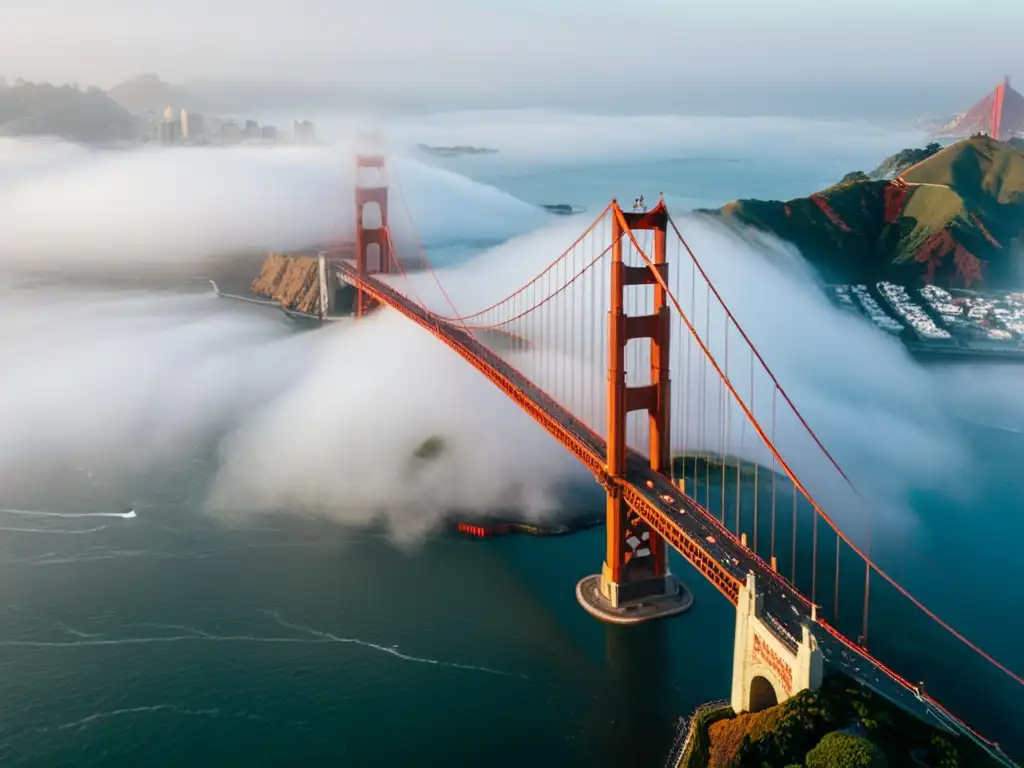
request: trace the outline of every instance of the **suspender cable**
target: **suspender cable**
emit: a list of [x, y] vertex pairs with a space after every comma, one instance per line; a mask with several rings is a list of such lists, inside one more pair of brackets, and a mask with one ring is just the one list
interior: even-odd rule
[[[772, 479], [771, 516], [770, 547], [770, 555], [773, 560], [775, 557], [776, 519], [776, 502], [775, 485], [776, 466], [775, 461], [773, 456]], [[773, 389], [772, 404], [772, 440], [775, 441], [775, 421], [776, 401], [775, 392]]]

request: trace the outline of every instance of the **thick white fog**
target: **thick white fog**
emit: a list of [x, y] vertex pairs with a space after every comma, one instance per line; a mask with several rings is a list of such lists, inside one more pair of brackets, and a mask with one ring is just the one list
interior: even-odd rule
[[[59, 478], [64, 471], [154, 471], [166, 463], [187, 467], [203, 444], [215, 443], [220, 464], [209, 502], [216, 515], [302, 508], [354, 523], [384, 517], [399, 536], [424, 532], [445, 509], [514, 505], [537, 517], [558, 511], [557, 488], [566, 481], [587, 479], [573, 459], [461, 359], [403, 319], [386, 311], [362, 323], [340, 323], [298, 334], [274, 310], [237, 305], [205, 295], [27, 286], [16, 277], [43, 258], [50, 267], [112, 264], [145, 268], [178, 260], [193, 264], [198, 274], [210, 252], [252, 245], [303, 245], [335, 234], [350, 205], [351, 159], [345, 148], [277, 151], [150, 151], [93, 153], [61, 143], [0, 141], [0, 266], [11, 283], [2, 289], [0, 348], [6, 374], [0, 378], [0, 479]], [[895, 341], [829, 306], [794, 253], [781, 243], [756, 244], [676, 211], [677, 220], [718, 288], [813, 428], [884, 515], [908, 523], [907, 496], [913, 488], [944, 488], [950, 466], [970, 468], [950, 413], [991, 422], [1021, 417], [1018, 403], [993, 404], [1009, 372], [929, 371], [912, 362]], [[460, 312], [481, 308], [532, 278], [580, 233], [586, 217], [553, 220], [523, 202], [458, 175], [399, 157], [394, 162], [418, 230], [428, 244], [512, 238], [462, 266], [440, 272]], [[829, 470], [791, 424], [780, 426], [783, 451], [828, 503]], [[562, 343], [565, 368], [604, 379], [603, 362]], [[435, 461], [416, 461], [411, 454], [434, 434], [444, 437], [447, 450]], [[732, 439], [730, 448], [763, 460], [748, 431], [741, 446]], [[673, 279], [685, 309], [689, 274], [679, 269]], [[676, 448], [714, 449], [679, 434]], [[731, 346], [732, 375], [740, 379], [744, 364]], [[439, 309], [427, 275], [415, 282]], [[534, 160], [544, 162], [547, 140], [542, 131]], [[593, 323], [603, 324], [603, 305], [593, 304]], [[680, 360], [673, 359], [673, 380], [681, 381]], [[677, 413], [697, 407], [677, 399]]]
[[[829, 304], [810, 271], [791, 247], [767, 237], [742, 238], [702, 217], [682, 214], [677, 219], [711, 279], [787, 393], [844, 470], [870, 501], [877, 523], [909, 524], [905, 506], [911, 489], [940, 485], [948, 469], [970, 461], [959, 445], [935, 378], [910, 358], [899, 343]], [[504, 327], [538, 344], [538, 349], [505, 356], [600, 433], [604, 433], [604, 385], [606, 366], [607, 258], [542, 309]], [[773, 422], [771, 378], [753, 360], [739, 333], [730, 329], [727, 367], [724, 313], [712, 297], [709, 312], [705, 282], [687, 266], [689, 258], [670, 243], [671, 286], [683, 309], [752, 412], [819, 503], [834, 516], [856, 526], [869, 508], [844, 489], [844, 481], [779, 396]], [[771, 455], [755, 434], [679, 321], [672, 322], [673, 449], [679, 452], [729, 453], [771, 467]], [[516, 238], [441, 276], [447, 295], [442, 295], [429, 274], [391, 279], [395, 286], [423, 300], [440, 314], [452, 314], [449, 297], [463, 316], [485, 308], [533, 278], [576, 238], [584, 224], [574, 219]], [[611, 239], [608, 224], [595, 230], [596, 250], [586, 243], [513, 305], [475, 320], [484, 323], [515, 315], [580, 271]], [[627, 383], [644, 384], [649, 365], [645, 347], [635, 350], [626, 353]], [[626, 314], [646, 314], [651, 308], [650, 290], [626, 292]], [[630, 417], [630, 443], [646, 450], [646, 420]], [[723, 400], [732, 420], [725, 434]], [[580, 387], [579, 381], [596, 381], [600, 385]], [[641, 263], [627, 253], [627, 262]], [[594, 330], [583, 335], [583, 324]]]
[[[246, 247], [299, 248], [345, 236], [352, 231], [354, 161], [350, 144], [318, 148], [286, 147], [267, 149], [150, 149], [97, 152], [50, 140], [0, 140], [0, 267], [127, 266], [149, 267], [190, 262], [199, 264], [216, 252]], [[476, 185], [461, 176], [399, 158], [394, 161], [406, 195], [417, 204], [416, 231], [426, 243], [456, 236], [473, 240], [507, 237], [544, 221], [544, 213], [497, 190]], [[391, 215], [396, 237], [408, 236], [408, 219], [398, 210]], [[458, 232], [452, 233], [445, 222], [459, 220]], [[401, 207], [400, 196], [391, 205]]]
[[[385, 312], [356, 327], [332, 327], [323, 333], [332, 339], [291, 386], [259, 412], [253, 414], [223, 445], [225, 462], [213, 499], [214, 507], [231, 511], [287, 509], [290, 504], [351, 522], [362, 522], [384, 514], [397, 535], [411, 535], [427, 529], [445, 512], [457, 507], [472, 514], [494, 508], [521, 509], [532, 518], [558, 511], [553, 486], [566, 477], [584, 477], [574, 459], [535, 425], [507, 398], [429, 334], [395, 313]], [[434, 435], [444, 439], [444, 453], [433, 462], [414, 458], [417, 448]]]

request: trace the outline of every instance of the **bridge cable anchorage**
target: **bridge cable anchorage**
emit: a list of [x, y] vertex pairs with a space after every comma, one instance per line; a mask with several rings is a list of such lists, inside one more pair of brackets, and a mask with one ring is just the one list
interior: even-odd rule
[[[954, 628], [901, 585], [874, 561], [842, 531], [836, 523], [821, 507], [789, 466], [715, 359], [705, 342], [698, 334], [683, 310], [678, 300], [648, 254], [639, 246], [620, 208], [616, 205], [612, 213], [619, 218], [624, 234], [646, 263], [654, 278], [666, 292], [670, 302], [710, 364], [765, 445], [798, 491], [809, 502], [813, 509], [848, 547], [865, 562], [867, 583], [872, 570], [938, 625], [966, 646], [1017, 683], [1024, 685], [1024, 678], [1010, 669]], [[795, 406], [750, 340], [730, 312], [670, 216], [669, 222], [709, 287], [769, 376], [777, 389], [809, 435], [852, 490], [866, 503], [866, 500], [824, 446]], [[866, 637], [867, 619], [866, 614], [863, 619], [863, 632], [862, 637]], [[802, 600], [810, 607], [810, 601], [800, 593]], [[887, 670], [876, 658], [872, 660]]]

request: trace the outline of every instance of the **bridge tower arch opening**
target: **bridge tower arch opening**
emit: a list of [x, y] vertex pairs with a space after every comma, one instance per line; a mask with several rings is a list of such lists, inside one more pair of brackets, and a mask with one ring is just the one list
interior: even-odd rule
[[779, 703], [779, 698], [774, 686], [766, 677], [758, 675], [751, 679], [749, 697], [749, 706], [751, 712], [759, 712], [774, 706]]
[[[601, 574], [583, 578], [577, 586], [577, 598], [585, 609], [599, 619], [617, 623], [633, 623], [676, 614], [688, 609], [694, 600], [691, 593], [668, 572], [665, 539], [628, 506], [623, 496], [628, 451], [626, 445], [627, 415], [635, 411], [647, 411], [649, 424], [649, 459], [652, 470], [670, 475], [670, 313], [667, 294], [648, 265], [626, 265], [622, 256], [627, 227], [630, 232], [647, 230], [653, 232], [653, 268], [668, 282], [666, 243], [669, 213], [662, 200], [649, 213], [625, 212], [613, 201], [608, 351], [607, 438], [606, 554]], [[626, 385], [625, 350], [631, 339], [650, 342], [650, 370], [648, 384], [632, 386]], [[651, 315], [627, 316], [624, 310], [625, 289], [633, 286], [650, 287], [655, 295]]]
[[376, 230], [384, 227], [384, 218], [381, 206], [375, 201], [371, 201], [364, 204], [362, 208], [358, 213], [359, 217], [359, 228], [366, 230]]
[[[384, 173], [385, 161], [383, 154], [358, 154], [356, 158], [355, 217], [355, 257], [357, 273], [361, 276], [391, 272], [392, 256], [390, 252], [388, 230], [388, 190]], [[361, 317], [371, 309], [371, 299], [359, 287], [356, 298], [356, 315]]]

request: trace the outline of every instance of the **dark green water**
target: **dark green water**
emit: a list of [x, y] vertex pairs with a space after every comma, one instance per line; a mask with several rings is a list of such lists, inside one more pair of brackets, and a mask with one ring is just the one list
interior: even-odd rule
[[[575, 604], [574, 583], [600, 566], [603, 529], [551, 540], [517, 537], [483, 541], [434, 536], [413, 547], [392, 544], [384, 535], [294, 515], [251, 519], [243, 526], [225, 527], [196, 509], [210, 471], [201, 463], [189, 469], [190, 484], [151, 476], [112, 488], [95, 479], [75, 510], [112, 510], [126, 494], [135, 494], [138, 518], [50, 518], [4, 514], [0, 572], [0, 662], [6, 694], [0, 703], [0, 754], [5, 765], [87, 766], [200, 765], [496, 765], [660, 766], [673, 743], [675, 720], [701, 702], [729, 696], [733, 610], [678, 557], [672, 566], [697, 595], [694, 609], [677, 619], [636, 628], [608, 627], [590, 618]], [[1011, 604], [1000, 621], [982, 608], [965, 606], [959, 591], [939, 606], [980, 631], [985, 614], [994, 652], [1011, 656], [1021, 608]], [[1005, 720], [1021, 702], [1012, 689], [991, 690], [1008, 712], [974, 715], [979, 726]], [[995, 453], [1020, 456], [1020, 436], [978, 433]], [[875, 634], [894, 642], [907, 628], [891, 618], [876, 620]], [[36, 508], [70, 508], [60, 489], [50, 488]], [[945, 546], [944, 518], [936, 514], [929, 528]], [[996, 541], [989, 555], [1001, 558], [1008, 548]], [[601, 500], [585, 487], [580, 503]], [[996, 488], [1019, 499], [1019, 486]], [[943, 674], [942, 659], [936, 659], [931, 674]]]
[[701, 701], [723, 696], [728, 690], [732, 611], [711, 587], [691, 578], [698, 604], [683, 620], [636, 628], [605, 627], [577, 608], [573, 592], [576, 579], [599, 568], [603, 530], [557, 539], [510, 538], [486, 542], [436, 537], [413, 548], [396, 547], [383, 536], [298, 517], [264, 519], [255, 527], [225, 529], [187, 508], [190, 501], [172, 488], [157, 499], [137, 502], [138, 519], [4, 517], [3, 559], [0, 563], [0, 665], [6, 682], [0, 724], [3, 764], [18, 765], [218, 765], [397, 765], [413, 761], [428, 765], [660, 765], [672, 743], [675, 719]]

